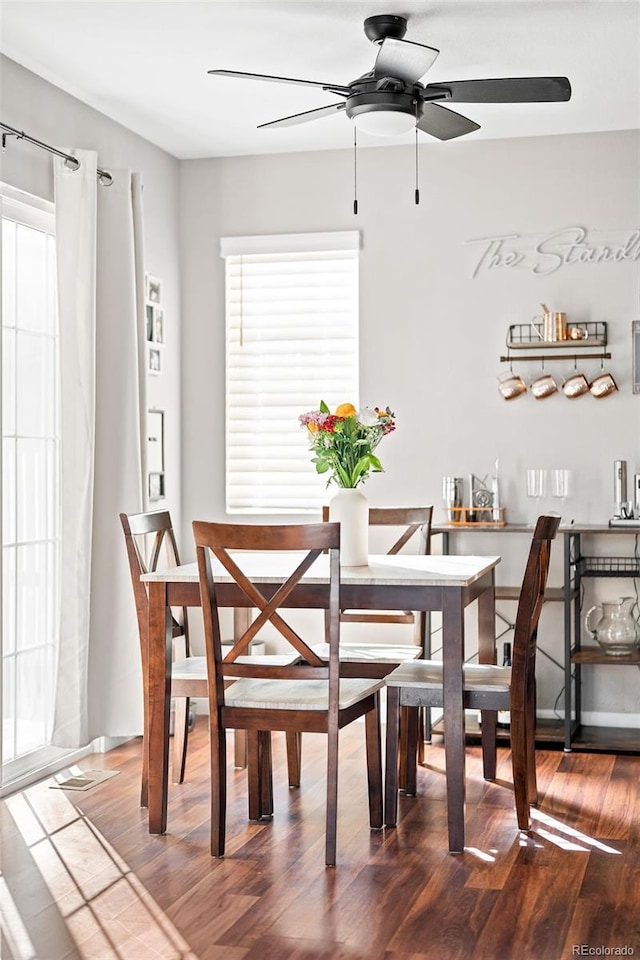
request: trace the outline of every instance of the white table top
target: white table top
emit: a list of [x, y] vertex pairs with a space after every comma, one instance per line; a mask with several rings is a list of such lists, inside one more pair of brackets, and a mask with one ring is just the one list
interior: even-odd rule
[[[371, 555], [367, 566], [341, 568], [341, 580], [343, 584], [465, 587], [480, 579], [500, 562], [500, 556], [436, 555]], [[256, 583], [285, 580], [293, 570], [292, 554], [248, 552], [236, 555], [239, 565], [245, 574]], [[140, 580], [147, 582], [198, 582], [198, 572], [196, 562], [143, 575]], [[328, 579], [329, 557], [321, 554], [301, 580], [306, 583], [325, 583]], [[232, 581], [231, 577], [214, 557], [212, 563], [214, 577], [223, 581]], [[300, 552], [300, 558], [306, 555]]]

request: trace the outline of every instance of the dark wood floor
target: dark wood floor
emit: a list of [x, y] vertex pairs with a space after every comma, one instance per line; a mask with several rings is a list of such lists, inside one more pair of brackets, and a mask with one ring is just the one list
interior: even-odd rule
[[275, 735], [275, 817], [271, 823], [248, 823], [245, 772], [231, 772], [227, 857], [219, 861], [209, 857], [207, 739], [201, 718], [191, 741], [186, 784], [170, 787], [169, 832], [163, 837], [148, 836], [144, 811], [138, 807], [140, 740], [82, 762], [85, 769], [116, 769], [120, 774], [86, 793], [62, 792], [43, 782], [0, 802], [4, 880], [2, 957], [13, 960], [67, 960], [74, 958], [114, 960], [443, 960], [561, 960], [575, 956], [639, 955], [640, 951], [640, 824], [639, 761], [637, 757], [540, 751], [539, 755], [540, 805], [534, 831], [528, 837], [517, 832], [507, 748], [500, 750], [498, 783], [482, 781], [478, 748], [468, 750], [467, 847], [463, 855], [448, 855], [442, 745], [431, 746], [419, 775], [419, 797], [401, 800], [398, 829], [370, 833], [367, 821], [363, 726], [353, 725], [342, 734], [337, 868], [324, 868], [324, 737], [305, 735], [302, 788], [287, 788], [282, 735]]

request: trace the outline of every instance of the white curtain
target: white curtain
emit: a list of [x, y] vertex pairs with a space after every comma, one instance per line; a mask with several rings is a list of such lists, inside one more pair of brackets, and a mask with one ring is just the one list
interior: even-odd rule
[[61, 513], [62, 564], [61, 590], [61, 630], [53, 740], [56, 746], [78, 747], [88, 743], [87, 680], [89, 637], [91, 548], [92, 544], [95, 430], [96, 237], [97, 155], [92, 151], [78, 150], [76, 154], [81, 164], [78, 170], [69, 169], [61, 158], [53, 158], [55, 194], [57, 265], [61, 379], [61, 449], [62, 496]]
[[[54, 743], [69, 747], [79, 747], [99, 736], [126, 736], [142, 732], [142, 685], [137, 624], [118, 513], [143, 509], [141, 416], [146, 406], [143, 358], [139, 358], [144, 326], [144, 266], [141, 185], [139, 175], [123, 170], [112, 170], [112, 185], [97, 185], [95, 158], [93, 164], [94, 213], [94, 270], [93, 313], [78, 314], [78, 326], [91, 323], [92, 358], [82, 356], [87, 369], [91, 369], [91, 426], [79, 432], [90, 434], [91, 443], [82, 444], [85, 457], [94, 464], [84, 500], [73, 501], [78, 482], [72, 461], [63, 474], [63, 486], [69, 488], [69, 504], [84, 535], [81, 545], [76, 539], [77, 596], [72, 596], [73, 581], [63, 588], [63, 622], [66, 602], [76, 607], [82, 598], [83, 619], [78, 618], [75, 633], [62, 631]], [[57, 239], [59, 260], [67, 259], [72, 242], [72, 230]], [[59, 266], [60, 292], [80, 283], [80, 274], [63, 274]], [[80, 174], [90, 177], [81, 151], [75, 152], [82, 163], [79, 172], [64, 171], [65, 185]], [[88, 213], [83, 213], [76, 224], [76, 251], [80, 248], [80, 233]], [[78, 430], [78, 411], [70, 420], [69, 429]], [[59, 200], [56, 195], [57, 216], [65, 218], [66, 200], [58, 213]], [[78, 332], [80, 343], [90, 338], [84, 328]], [[62, 382], [67, 378], [66, 358], [63, 354]]]
[[143, 510], [141, 451], [141, 413], [145, 407], [143, 366], [140, 357], [144, 327], [144, 268], [142, 208], [142, 188], [139, 175], [126, 170], [112, 170], [113, 184], [98, 191], [97, 278], [97, 339], [96, 462], [94, 496], [94, 530], [91, 579], [91, 640], [89, 662], [89, 736], [129, 736], [143, 732], [142, 682], [137, 621], [119, 513]]

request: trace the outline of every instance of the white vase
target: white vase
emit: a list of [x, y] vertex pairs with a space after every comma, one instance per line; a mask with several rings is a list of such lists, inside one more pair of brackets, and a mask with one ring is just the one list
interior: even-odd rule
[[356, 488], [340, 488], [330, 501], [329, 506], [329, 521], [334, 522], [339, 522], [341, 527], [341, 565], [346, 566], [357, 566], [368, 565], [368, 545], [369, 507], [367, 498]]

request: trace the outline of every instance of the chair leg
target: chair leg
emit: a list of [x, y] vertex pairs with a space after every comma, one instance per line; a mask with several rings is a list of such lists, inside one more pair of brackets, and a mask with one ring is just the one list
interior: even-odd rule
[[286, 740], [288, 771], [288, 777], [289, 787], [295, 788], [300, 786], [301, 772], [301, 760], [302, 734], [297, 731], [286, 731]]
[[174, 699], [174, 713], [173, 772], [173, 783], [180, 783], [184, 782], [188, 736], [189, 714], [189, 698], [180, 697]]
[[530, 816], [528, 792], [527, 762], [525, 736], [525, 719], [524, 714], [512, 710], [510, 723], [512, 764], [514, 789], [518, 827], [522, 830], [530, 830]]
[[526, 708], [526, 734], [527, 779], [528, 783], [527, 790], [527, 796], [530, 805], [536, 805], [538, 801], [537, 778], [535, 755], [536, 700], [535, 679], [531, 677], [530, 682], [530, 688], [527, 695]]
[[148, 808], [148, 781], [149, 763], [148, 746], [149, 744], [148, 731], [147, 698], [145, 695], [144, 702], [143, 735], [142, 744], [142, 762], [141, 781], [140, 806], [144, 808]]
[[259, 731], [259, 774], [261, 790], [261, 819], [272, 819], [274, 810], [273, 794], [272, 755], [272, 739], [270, 731]]
[[[423, 734], [423, 742], [429, 744], [432, 742], [432, 712], [431, 708], [427, 707], [422, 709], [423, 723], [424, 727]], [[420, 762], [424, 762], [424, 758], [420, 757]]]
[[211, 855], [215, 857], [223, 857], [225, 849], [226, 817], [226, 730], [218, 724], [218, 718], [214, 716], [210, 720], [210, 750], [211, 772]]
[[418, 748], [420, 733], [420, 723], [419, 718], [422, 708], [402, 707], [400, 711], [400, 748], [399, 771], [399, 791], [404, 791], [407, 796], [415, 796], [417, 791], [417, 772]]
[[383, 825], [382, 769], [379, 692], [374, 695], [375, 705], [374, 709], [365, 714], [365, 725], [367, 765], [370, 828], [379, 830]]
[[234, 766], [238, 769], [244, 769], [247, 765], [247, 738], [245, 729], [234, 730]]
[[248, 789], [248, 815], [250, 820], [256, 821], [271, 819], [273, 815], [273, 792], [271, 742], [271, 736], [270, 731], [248, 730], [247, 735], [247, 767]]
[[481, 735], [483, 766], [483, 775], [485, 780], [495, 780], [497, 767], [497, 738], [496, 734], [497, 722], [497, 711], [482, 710]]
[[418, 708], [417, 743], [417, 762], [420, 764], [424, 764], [425, 760], [425, 753], [426, 727], [425, 715], [429, 712], [428, 708]]
[[388, 686], [387, 691], [386, 751], [385, 788], [385, 826], [395, 826], [397, 822], [398, 800], [398, 757], [400, 714], [399, 700], [400, 696], [400, 688]]
[[337, 820], [338, 768], [338, 734], [337, 719], [330, 718], [328, 734], [327, 765], [327, 778], [326, 789], [327, 793], [326, 806], [326, 833], [325, 862], [327, 866], [336, 866]]

